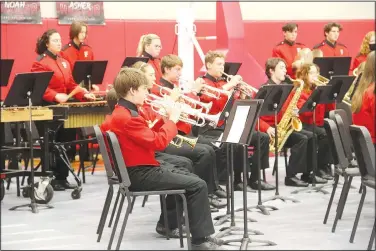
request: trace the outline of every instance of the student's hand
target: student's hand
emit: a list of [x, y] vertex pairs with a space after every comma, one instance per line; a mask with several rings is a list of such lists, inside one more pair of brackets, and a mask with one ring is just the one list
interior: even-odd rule
[[99, 91], [100, 90], [98, 86], [97, 85], [93, 85], [91, 86], [93, 91]]
[[293, 108], [292, 112], [293, 116], [298, 117], [299, 115], [299, 110], [296, 106], [295, 108]]
[[181, 95], [181, 92], [179, 88], [174, 88], [171, 92], [169, 96], [169, 97], [173, 102], [177, 102], [179, 99]]
[[173, 105], [175, 106], [167, 107], [166, 106], [166, 111], [170, 120], [171, 120], [175, 123], [177, 123], [179, 120], [182, 110], [181, 111], [181, 106], [177, 105]]
[[267, 133], [271, 139], [272, 138], [275, 137], [275, 128], [271, 127], [270, 126], [267, 130]]
[[193, 84], [192, 89], [193, 92], [200, 93], [202, 89], [204, 86], [205, 82], [203, 78], [199, 77], [200, 78], [197, 78]]
[[84, 98], [86, 98], [88, 100], [96, 100], [96, 98], [94, 94], [90, 93], [86, 93], [85, 95], [84, 93]]
[[63, 93], [58, 93], [57, 95], [56, 93], [55, 100], [59, 103], [65, 103], [69, 98], [69, 96], [67, 94]]
[[230, 82], [233, 86], [234, 87], [238, 85], [242, 80], [242, 77], [239, 75], [234, 75], [236, 76], [232, 76]]

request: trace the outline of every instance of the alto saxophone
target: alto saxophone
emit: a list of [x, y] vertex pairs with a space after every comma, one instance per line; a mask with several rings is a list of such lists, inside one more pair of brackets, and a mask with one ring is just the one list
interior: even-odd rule
[[288, 138], [293, 131], [302, 131], [302, 123], [299, 118], [293, 114], [293, 111], [296, 107], [304, 86], [303, 80], [295, 80], [291, 79], [295, 82], [299, 82], [300, 85], [296, 88], [296, 91], [287, 108], [281, 120], [277, 126], [277, 133], [270, 141], [269, 147], [271, 152], [275, 152], [275, 140], [278, 136], [278, 143], [277, 148], [278, 152], [280, 152]]

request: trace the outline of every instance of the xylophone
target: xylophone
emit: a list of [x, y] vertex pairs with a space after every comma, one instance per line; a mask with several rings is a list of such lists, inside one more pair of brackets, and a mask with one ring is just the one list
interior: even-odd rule
[[[12, 122], [22, 122], [29, 121], [30, 119], [30, 112], [28, 107], [8, 107], [4, 108], [1, 108], [0, 119], [1, 123]], [[32, 116], [32, 120], [35, 121], [52, 120], [53, 118], [53, 110], [46, 107], [32, 107], [31, 110]]]

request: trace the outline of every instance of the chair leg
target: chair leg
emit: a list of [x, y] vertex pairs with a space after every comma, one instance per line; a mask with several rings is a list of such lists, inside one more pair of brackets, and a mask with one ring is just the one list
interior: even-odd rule
[[185, 196], [184, 194], [180, 194], [181, 199], [182, 197], [183, 204], [184, 214], [186, 230], [187, 240], [187, 244], [188, 250], [192, 250], [191, 241], [190, 227], [189, 220], [188, 210], [186, 197]]
[[359, 189], [359, 194], [363, 193], [362, 192], [363, 186], [361, 185]]
[[115, 204], [114, 204], [111, 216], [108, 227], [111, 227], [112, 223], [116, 210], [120, 195], [120, 188], [119, 188], [115, 202]]
[[375, 236], [375, 231], [376, 219], [375, 221], [371, 235], [368, 246], [367, 250], [371, 250], [374, 242], [375, 240], [376, 234]]
[[347, 199], [351, 186], [351, 185], [353, 178], [351, 175], [349, 178], [347, 189], [345, 192], [344, 198], [344, 202], [343, 207], [340, 213], [339, 218], [340, 219], [342, 219], [343, 212], [346, 204]]
[[116, 250], [119, 250], [121, 245], [125, 229], [129, 215], [130, 215], [131, 207], [130, 203], [131, 203], [130, 197], [127, 197], [128, 203], [125, 216], [124, 215], [124, 220], [121, 228], [121, 232], [120, 232], [116, 248]]
[[105, 204], [103, 208], [101, 219], [98, 228], [97, 232], [98, 236], [97, 238], [97, 242], [100, 242], [103, 232], [105, 224], [108, 214], [111, 203], [113, 196], [113, 186], [110, 186], [110, 188], [106, 199]]
[[131, 204], [131, 208], [130, 211], [131, 209], [130, 213], [132, 213], [135, 202], [137, 196], [133, 196]]
[[166, 239], [169, 240], [170, 233], [169, 229], [170, 231], [168, 220], [167, 208], [166, 203], [166, 196], [164, 195], [160, 195], [160, 201], [162, 205], [162, 209], [163, 213], [162, 211], [164, 218], [164, 224], [166, 232]]
[[179, 231], [180, 247], [183, 248], [184, 246], [183, 237], [183, 233], [181, 217], [181, 210], [178, 202], [178, 198], [176, 194], [174, 197], [175, 197], [176, 210], [178, 226]]
[[354, 222], [351, 235], [350, 238], [350, 243], [353, 243], [354, 239], [358, 224], [360, 216], [364, 202], [366, 194], [366, 187], [365, 187], [361, 190], [363, 190], [361, 198], [359, 204], [355, 220], [354, 221]]
[[97, 228], [97, 233], [96, 231], [97, 235], [99, 232], [100, 226], [103, 220], [105, 209], [106, 206], [108, 202], [111, 192], [112, 191], [113, 193], [113, 187], [111, 186], [109, 186], [105, 201], [103, 207], [100, 220]]
[[122, 212], [123, 204], [124, 204], [125, 196], [124, 194], [121, 194], [122, 197], [119, 205], [119, 209], [116, 216], [113, 229], [112, 230], [111, 236], [110, 239], [108, 246], [108, 250], [111, 250], [111, 248], [113, 241], [114, 237], [117, 227], [121, 212]]
[[91, 173], [93, 176], [96, 166], [96, 164], [98, 160], [99, 150], [99, 146], [96, 151], [94, 160], [93, 161], [92, 173]]
[[144, 207], [146, 202], [148, 199], [148, 195], [145, 195], [143, 199], [142, 206], [143, 207]]
[[327, 222], [327, 221], [330, 211], [334, 197], [338, 184], [339, 179], [339, 175], [337, 173], [334, 178], [334, 183], [331, 195], [326, 212], [324, 219], [323, 225], [324, 224], [328, 223]]
[[348, 182], [349, 184], [348, 178], [347, 176], [343, 177], [345, 178], [344, 185], [343, 185], [341, 194], [337, 207], [335, 219], [332, 228], [332, 232], [334, 233], [336, 229], [337, 224], [339, 219], [340, 214], [343, 209], [345, 200], [345, 194], [348, 188]]

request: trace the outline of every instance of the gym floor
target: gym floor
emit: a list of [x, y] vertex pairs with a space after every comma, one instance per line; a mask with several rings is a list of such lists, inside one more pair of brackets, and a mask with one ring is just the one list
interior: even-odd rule
[[[338, 186], [327, 224], [322, 224], [329, 199], [331, 194], [301, 192], [297, 194], [290, 194], [296, 188], [284, 186], [285, 171], [283, 157], [280, 157], [279, 177], [280, 195], [297, 199], [300, 203], [284, 202], [278, 200], [266, 202], [265, 205], [275, 205], [279, 210], [270, 212], [268, 216], [262, 214], [257, 210], [247, 214], [258, 222], [249, 222], [248, 228], [262, 231], [264, 235], [250, 235], [251, 239], [269, 240], [275, 242], [278, 246], [267, 246], [254, 242], [248, 245], [248, 249], [267, 250], [311, 250], [315, 249], [332, 250], [366, 250], [375, 218], [375, 191], [368, 188], [354, 243], [348, 243], [361, 195], [358, 193], [360, 182], [360, 177], [354, 178], [353, 183], [354, 188], [350, 189], [342, 219], [338, 223], [335, 234], [330, 231], [334, 220], [336, 208], [342, 186]], [[74, 250], [101, 250], [106, 249], [111, 233], [110, 228], [105, 227], [101, 242], [97, 242], [96, 231], [108, 187], [107, 182], [103, 168], [99, 168], [92, 176], [88, 170], [86, 174], [86, 182], [83, 186], [81, 198], [77, 200], [72, 199], [70, 190], [63, 192], [56, 192], [50, 204], [54, 209], [45, 209], [40, 205], [38, 214], [33, 214], [28, 207], [9, 212], [9, 208], [30, 202], [28, 199], [16, 196], [16, 187], [14, 179], [1, 204], [1, 250], [8, 250]], [[129, 218], [122, 243], [121, 249], [131, 250], [140, 249], [171, 250], [179, 249], [179, 239], [166, 240], [155, 232], [155, 226], [160, 214], [159, 197], [151, 196], [143, 209], [141, 206], [142, 198], [137, 198], [133, 212]], [[241, 192], [235, 192], [235, 209], [242, 207], [243, 201]], [[248, 206], [257, 205], [257, 193], [248, 193]], [[271, 167], [266, 173], [268, 182], [275, 184], [275, 177], [271, 174]], [[223, 249], [235, 250], [240, 248], [240, 243], [234, 243], [230, 246], [223, 246]], [[273, 196], [276, 191], [266, 191], [262, 193], [263, 200]], [[230, 226], [228, 221], [222, 225], [215, 227], [217, 235], [222, 227]], [[236, 217], [236, 227], [243, 227], [242, 218]], [[224, 236], [224, 239], [242, 238], [241, 231], [239, 235]], [[213, 218], [226, 212], [226, 207], [218, 213], [212, 214]], [[327, 185], [325, 190], [330, 193], [332, 186]], [[236, 212], [236, 216], [242, 216], [243, 212]], [[119, 225], [115, 240], [121, 230]], [[275, 159], [270, 158], [271, 165]], [[75, 181], [69, 176], [71, 182]], [[115, 249], [116, 243], [111, 247]]]

